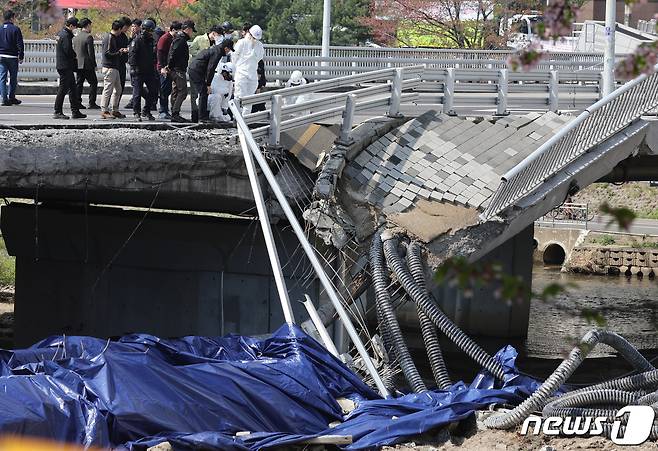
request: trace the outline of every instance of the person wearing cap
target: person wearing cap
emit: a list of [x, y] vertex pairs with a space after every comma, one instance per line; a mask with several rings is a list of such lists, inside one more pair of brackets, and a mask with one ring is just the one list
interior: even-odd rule
[[234, 40], [234, 31], [235, 33], [234, 27], [230, 21], [226, 21], [221, 24], [222, 29], [223, 37], [224, 40], [229, 39]]
[[[157, 94], [158, 84], [158, 80], [156, 76], [156, 58], [153, 33], [155, 29], [155, 23], [147, 19], [141, 25], [141, 32], [134, 37], [129, 48], [129, 56], [128, 60], [131, 68], [132, 100], [133, 110], [135, 119], [141, 122], [142, 117], [152, 120], [156, 119], [151, 115], [151, 109]], [[144, 86], [146, 86], [146, 95], [144, 107], [140, 114], [141, 106], [141, 98], [143, 94]]]
[[96, 103], [97, 96], [98, 82], [96, 71], [97, 67], [94, 44], [94, 39], [92, 35], [92, 21], [87, 18], [83, 18], [79, 23], [80, 29], [78, 33], [73, 39], [73, 46], [77, 59], [76, 85], [79, 96], [79, 103], [82, 104], [82, 98], [84, 83], [86, 80], [89, 85], [89, 100], [88, 109], [101, 109]]
[[[249, 95], [255, 94], [258, 87], [258, 64], [264, 57], [264, 48], [261, 41], [262, 37], [262, 31], [261, 27], [257, 25], [253, 25], [241, 40], [238, 41], [231, 56], [231, 60], [235, 66], [235, 78], [234, 89], [236, 98], [243, 98]], [[247, 106], [242, 108], [242, 114], [245, 115], [251, 111], [251, 107]]]
[[182, 30], [182, 23], [179, 21], [173, 21], [169, 27], [169, 31], [162, 36], [158, 41], [157, 46], [157, 69], [159, 72], [160, 79], [159, 102], [159, 119], [164, 120], [168, 120], [172, 118], [169, 112], [169, 100], [172, 90], [172, 86], [171, 79], [164, 69], [167, 65], [169, 51], [174, 37], [177, 32]]
[[224, 41], [201, 51], [191, 60], [188, 71], [191, 84], [199, 94], [199, 115], [198, 119], [202, 122], [209, 122], [208, 99], [211, 90], [210, 88], [218, 65], [225, 54], [233, 48], [233, 40], [224, 40]]
[[[214, 45], [216, 40], [219, 42], [222, 35], [222, 29], [220, 25], [213, 25], [207, 33], [195, 37], [189, 47], [190, 60], [190, 64], [195, 57], [202, 51], [207, 49]], [[197, 100], [200, 94], [197, 90], [194, 83], [190, 83], [189, 90], [192, 115], [192, 122], [199, 122], [199, 108], [197, 104]], [[188, 72], [188, 76], [192, 77]]]
[[173, 40], [168, 56], [167, 65], [163, 68], [161, 72], [169, 74], [172, 81], [172, 122], [187, 122], [187, 120], [180, 116], [181, 107], [188, 92], [186, 75], [189, 62], [189, 47], [187, 43], [196, 31], [194, 22], [189, 20], [182, 24], [182, 31], [177, 32]]
[[76, 56], [73, 46], [73, 30], [77, 28], [79, 24], [77, 18], [73, 17], [67, 19], [63, 28], [56, 34], [56, 67], [59, 77], [59, 81], [57, 93], [54, 106], [54, 119], [69, 119], [69, 116], [63, 114], [63, 106], [64, 98], [68, 93], [73, 119], [79, 119], [87, 117], [80, 112], [81, 106], [75, 79], [75, 72], [78, 67]]

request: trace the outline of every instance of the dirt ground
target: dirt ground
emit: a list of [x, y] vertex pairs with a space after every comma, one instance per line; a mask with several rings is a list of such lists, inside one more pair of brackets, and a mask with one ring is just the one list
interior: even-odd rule
[[637, 451], [654, 451], [658, 449], [658, 443], [650, 442], [637, 446], [621, 446], [613, 444], [610, 440], [602, 437], [580, 438], [556, 438], [543, 435], [535, 436], [522, 436], [517, 432], [490, 430], [483, 430], [467, 438], [461, 437], [453, 438], [440, 444], [417, 444], [413, 443], [398, 445], [394, 447], [384, 447], [383, 450], [412, 451], [453, 450], [466, 451], [558, 451], [585, 450], [610, 451], [616, 450]]

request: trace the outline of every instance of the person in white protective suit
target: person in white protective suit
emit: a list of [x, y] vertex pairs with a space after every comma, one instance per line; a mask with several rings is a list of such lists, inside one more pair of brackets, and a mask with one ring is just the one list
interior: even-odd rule
[[234, 84], [232, 78], [235, 71], [234, 63], [229, 62], [220, 64], [211, 84], [211, 92], [208, 98], [209, 114], [211, 119], [222, 122], [230, 122], [232, 118], [229, 111], [229, 107], [228, 103], [233, 93]]
[[[258, 75], [257, 71], [259, 61], [264, 58], [264, 49], [263, 45], [260, 41], [262, 38], [262, 31], [261, 27], [257, 25], [253, 25], [241, 40], [238, 41], [231, 56], [231, 61], [235, 66], [235, 78], [234, 90], [236, 98], [242, 98], [255, 93], [258, 87]], [[242, 108], [242, 114], [245, 115], [251, 112], [251, 106], [247, 106]]]
[[[289, 80], [285, 83], [285, 88], [302, 86], [308, 83], [301, 71], [297, 70], [291, 73]], [[284, 105], [292, 105], [309, 101], [310, 97], [306, 94], [300, 94], [298, 95], [292, 95], [284, 97]], [[301, 112], [296, 113], [292, 113], [291, 116], [301, 116], [306, 114], [310, 114], [310, 110], [306, 110]]]

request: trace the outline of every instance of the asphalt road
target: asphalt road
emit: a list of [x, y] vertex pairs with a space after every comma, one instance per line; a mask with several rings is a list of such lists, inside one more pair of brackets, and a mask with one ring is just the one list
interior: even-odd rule
[[[130, 98], [129, 93], [123, 96], [120, 103], [122, 113], [127, 115], [127, 119], [117, 120], [101, 120], [99, 110], [82, 110], [89, 117], [81, 120], [56, 120], [52, 118], [55, 95], [19, 95], [18, 98], [24, 102], [20, 105], [8, 107], [0, 106], [0, 124], [12, 126], [69, 124], [70, 125], [87, 124], [95, 122], [136, 122], [132, 117], [132, 111], [123, 108]], [[474, 93], [470, 94], [460, 94], [460, 98], [471, 98], [472, 100], [462, 105], [457, 100], [455, 109], [459, 114], [470, 115], [492, 115], [496, 113], [496, 106], [491, 106], [489, 100], [484, 100], [481, 94]], [[415, 104], [402, 104], [401, 111], [405, 116], [416, 116], [431, 109], [442, 110], [439, 97], [423, 94]], [[382, 115], [384, 111], [363, 111], [357, 114], [356, 121], [362, 121], [369, 118]], [[189, 119], [191, 108], [189, 98], [183, 103], [182, 116]], [[510, 110], [511, 114], [525, 114], [532, 111], [542, 111], [539, 109], [529, 108], [523, 111]], [[529, 94], [530, 97], [537, 97], [537, 105], [544, 98], [545, 94]], [[64, 103], [64, 113], [70, 115], [68, 96]], [[338, 115], [333, 119], [325, 122], [334, 123], [339, 123], [341, 119]], [[326, 96], [334, 93], [322, 93], [311, 96], [311, 98]], [[478, 105], [475, 99], [483, 99], [482, 105]], [[83, 104], [87, 103], [87, 93], [83, 97]], [[161, 121], [157, 120], [157, 114], [153, 113], [156, 118], [156, 123]], [[100, 94], [96, 102], [100, 103]]]
[[[130, 99], [130, 95], [124, 95], [121, 100], [120, 105], [120, 111], [128, 117], [125, 119], [104, 120], [100, 118], [100, 110], [83, 110], [81, 111], [89, 117], [85, 119], [73, 120], [75, 119], [63, 120], [59, 120], [53, 119], [55, 95], [30, 95], [20, 96], [16, 97], [22, 101], [22, 104], [17, 106], [0, 106], [0, 124], [9, 126], [20, 125], [43, 125], [80, 124], [116, 122], [128, 122], [133, 123], [138, 122], [132, 117], [133, 111], [123, 108]], [[191, 108], [189, 98], [189, 96], [183, 106], [181, 115], [189, 120]], [[70, 104], [67, 96], [64, 103], [64, 113], [70, 116]], [[87, 106], [88, 98], [86, 93], [83, 97], [83, 104]], [[157, 112], [153, 112], [157, 122], [164, 122], [157, 120]], [[97, 101], [100, 105], [100, 94]]]
[[635, 219], [632, 224], [629, 230], [620, 229], [615, 221], [611, 224], [609, 224], [611, 218], [606, 216], [595, 216], [594, 219], [586, 224], [581, 221], [577, 221], [561, 220], [557, 221], [545, 220], [539, 220], [535, 222], [541, 226], [558, 228], [563, 229], [585, 229], [600, 232], [622, 232], [645, 235], [653, 235], [658, 236], [658, 220], [648, 219]]

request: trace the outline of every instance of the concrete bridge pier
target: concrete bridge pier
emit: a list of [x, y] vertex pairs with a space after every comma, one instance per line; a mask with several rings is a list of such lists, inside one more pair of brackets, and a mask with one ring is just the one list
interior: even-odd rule
[[[13, 203], [1, 209], [1, 225], [8, 252], [16, 258], [15, 346], [22, 347], [53, 334], [82, 335], [109, 337], [139, 332], [149, 333], [164, 337], [191, 335], [215, 336], [233, 332], [243, 334], [263, 334], [277, 329], [284, 321], [262, 236], [255, 221], [240, 218], [156, 213], [149, 213], [144, 221], [145, 211], [63, 205], [39, 205]], [[297, 254], [296, 262], [283, 267], [292, 300], [301, 300], [306, 292], [314, 301], [318, 299], [318, 281], [301, 280], [298, 264], [300, 258]], [[275, 235], [282, 247], [290, 251], [296, 247], [295, 237], [281, 225], [273, 225]], [[293, 302], [294, 314], [301, 319], [307, 315], [301, 303]], [[286, 253], [282, 252], [282, 264], [286, 263]]]

